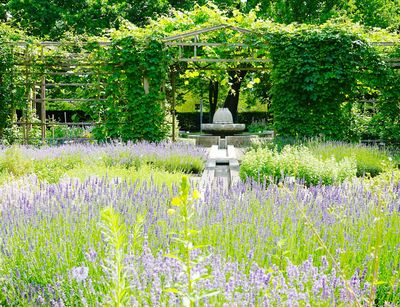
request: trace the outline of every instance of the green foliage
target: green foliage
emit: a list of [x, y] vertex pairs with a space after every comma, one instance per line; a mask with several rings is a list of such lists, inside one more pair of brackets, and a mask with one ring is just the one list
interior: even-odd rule
[[272, 130], [272, 124], [267, 122], [265, 119], [261, 119], [263, 120], [253, 120], [247, 127], [248, 132], [255, 133], [262, 132], [270, 130]]
[[17, 146], [12, 146], [6, 150], [3, 157], [0, 157], [0, 172], [4, 172], [17, 177], [24, 175], [28, 173], [32, 170], [32, 161], [25, 158], [20, 150]]
[[106, 207], [101, 212], [101, 221], [102, 233], [107, 244], [107, 250], [108, 257], [105, 265], [105, 269], [110, 277], [108, 281], [109, 287], [109, 294], [110, 305], [118, 307], [127, 305], [130, 297], [130, 288], [126, 278], [127, 270], [124, 265], [124, 259], [127, 251], [128, 241], [126, 225], [125, 225], [120, 216], [112, 207]]
[[[69, 27], [78, 21], [83, 23], [95, 31], [81, 29], [86, 33], [98, 33], [102, 28], [115, 25], [119, 30], [114, 29], [107, 32], [113, 43], [106, 47], [82, 47], [84, 41], [94, 41], [86, 35], [76, 37], [70, 33], [64, 34], [65, 42], [76, 41], [74, 47], [68, 44], [45, 52], [46, 64], [55, 64], [60, 58], [67, 58], [77, 53], [86, 61], [96, 67], [94, 75], [84, 74], [73, 76], [46, 76], [47, 81], [55, 83], [90, 83], [75, 90], [55, 87], [47, 90], [47, 97], [70, 97], [89, 98], [97, 101], [76, 108], [84, 108], [98, 124], [93, 135], [99, 140], [119, 139], [160, 141], [169, 134], [170, 122], [166, 100], [171, 91], [167, 76], [171, 69], [177, 70], [177, 84], [192, 93], [206, 93], [202, 87], [218, 82], [220, 94], [231, 93], [230, 88], [234, 82], [237, 87], [234, 97], [238, 97], [241, 82], [247, 83], [247, 91], [259, 96], [263, 94], [264, 102], [272, 102], [276, 132], [284, 137], [306, 137], [322, 135], [327, 139], [357, 140], [365, 136], [378, 137], [394, 143], [399, 140], [399, 74], [382, 62], [381, 48], [371, 47], [367, 42], [373, 40], [397, 40], [396, 36], [376, 30], [371, 31], [342, 19], [319, 26], [301, 25], [281, 25], [257, 18], [270, 10], [271, 16], [286, 15], [290, 19], [313, 23], [318, 23], [327, 18], [336, 1], [313, 1], [301, 9], [299, 1], [271, 2], [271, 7], [256, 8], [256, 2], [216, 1], [203, 6], [194, 5], [193, 10], [184, 13], [174, 10], [168, 15], [152, 21], [145, 28], [138, 28], [127, 21], [116, 20], [117, 13], [135, 10], [134, 14], [141, 12], [140, 6], [161, 8], [168, 5], [166, 1], [157, 0], [134, 4], [128, 1], [99, 1], [79, 3], [75, 1], [69, 7], [52, 0], [47, 6], [56, 16], [49, 14], [47, 22], [51, 24], [61, 16], [69, 21], [55, 23], [64, 30], [79, 31]], [[229, 44], [245, 43], [253, 48], [230, 48], [226, 45], [198, 48], [198, 55], [213, 58], [245, 58], [272, 59], [271, 71], [262, 74], [248, 73], [243, 80], [232, 82], [225, 70], [238, 68], [239, 63], [210, 63], [207, 70], [199, 72], [193, 63], [171, 66], [173, 57], [178, 54], [178, 48], [170, 47], [166, 49], [160, 38], [216, 25], [225, 24], [251, 29], [256, 33], [242, 33], [232, 29], [223, 29], [202, 34], [202, 40]], [[15, 136], [15, 131], [9, 125], [14, 109], [19, 103], [26, 119], [32, 120], [33, 112], [21, 103], [28, 93], [11, 87], [12, 74], [29, 87], [39, 80], [22, 80], [23, 74], [12, 65], [9, 46], [1, 44], [0, 56], [5, 58], [0, 74], [4, 80], [0, 84], [0, 134], [4, 131], [11, 142]], [[39, 59], [40, 49], [31, 43], [26, 51], [32, 64], [31, 69], [39, 73], [44, 66]], [[378, 98], [376, 114], [365, 114], [362, 101], [371, 97]], [[42, 1], [26, 1], [26, 10], [23, 14], [33, 11], [43, 12], [47, 9]], [[86, 13], [96, 11], [95, 7], [104, 13], [90, 25]], [[10, 7], [15, 5], [18, 12], [22, 10], [21, 0], [9, 0]], [[187, 8], [193, 5], [183, 1], [174, 1], [173, 5]], [[189, 48], [183, 48], [183, 56], [189, 56]], [[293, 17], [295, 13], [302, 14], [304, 18]], [[17, 35], [8, 30], [10, 36], [17, 39]], [[149, 92], [145, 93], [146, 84], [149, 80]], [[388, 56], [397, 58], [396, 51]], [[24, 18], [15, 13], [15, 19]], [[110, 19], [103, 24], [102, 17]], [[74, 14], [64, 13], [70, 9]], [[76, 72], [81, 68], [70, 68]], [[98, 98], [108, 98], [97, 102]], [[38, 27], [33, 23], [32, 28]]]
[[11, 88], [12, 84], [10, 79], [13, 62], [12, 53], [9, 45], [4, 43], [5, 38], [0, 37], [0, 138], [2, 137], [4, 129], [9, 125], [11, 119], [13, 104], [12, 97], [10, 97], [12, 92]]
[[274, 18], [275, 21], [289, 24], [293, 22], [304, 23], [312, 23], [317, 24], [322, 23], [326, 21], [334, 15], [337, 8], [342, 2], [342, 0], [309, 0], [305, 2], [301, 0], [278, 0], [276, 1], [271, 1], [271, 5]]
[[[371, 118], [371, 125], [379, 137], [388, 142], [400, 144], [400, 74], [399, 70], [395, 70], [390, 68], [382, 69], [375, 73], [380, 76], [374, 80], [380, 90], [380, 96], [378, 97], [377, 106], [378, 112]], [[400, 44], [397, 44], [392, 51], [387, 56], [391, 58], [400, 58]]]
[[16, 178], [31, 174], [35, 174], [39, 180], [46, 181], [50, 183], [57, 183], [61, 178], [70, 177], [77, 178], [84, 180], [92, 176], [118, 178], [124, 179], [130, 182], [149, 180], [151, 177], [157, 185], [167, 181], [168, 187], [179, 181], [182, 174], [199, 174], [204, 168], [204, 162], [202, 158], [189, 156], [185, 153], [160, 157], [151, 154], [139, 156], [133, 152], [127, 151], [122, 151], [117, 154], [105, 154], [101, 156], [96, 155], [66, 154], [51, 158], [36, 159], [32, 159], [22, 153], [21, 148], [17, 146], [13, 146], [6, 149], [0, 157], [0, 184], [7, 181], [10, 175]]
[[143, 156], [141, 157], [129, 152], [122, 152], [117, 156], [107, 156], [102, 157], [103, 164], [108, 167], [121, 166], [127, 169], [133, 168], [137, 170], [143, 166], [149, 165], [155, 168], [169, 172], [179, 172], [188, 174], [191, 173], [197, 174], [201, 173], [204, 168], [204, 161], [200, 158], [187, 155], [183, 153], [179, 155], [169, 155], [165, 157], [161, 157], [154, 155]]
[[[60, 126], [56, 124], [58, 123], [54, 123], [54, 127], [50, 128], [47, 132], [46, 137], [47, 141], [46, 139], [47, 144], [53, 145], [62, 144], [69, 138], [83, 138], [90, 139], [91, 137], [91, 133], [92, 127], [86, 127], [70, 126], [62, 125]], [[65, 138], [65, 140], [61, 139]]]
[[180, 229], [179, 231], [173, 239], [175, 241], [180, 245], [183, 252], [183, 256], [181, 256], [177, 253], [165, 255], [168, 257], [178, 260], [186, 275], [187, 285], [181, 285], [179, 284], [174, 287], [166, 289], [165, 292], [175, 293], [181, 296], [186, 305], [191, 307], [204, 298], [217, 295], [219, 291], [212, 291], [200, 292], [195, 290], [195, 283], [210, 277], [206, 275], [202, 276], [194, 277], [192, 271], [195, 266], [205, 259], [202, 253], [193, 260], [191, 255], [194, 251], [207, 246], [205, 245], [197, 245], [194, 241], [194, 237], [198, 232], [198, 230], [193, 228], [194, 226], [192, 221], [196, 213], [195, 201], [200, 197], [200, 193], [195, 189], [190, 195], [190, 184], [188, 178], [183, 175], [181, 182], [178, 196], [172, 199], [171, 204], [173, 208], [168, 209], [167, 213], [171, 216], [176, 216], [178, 220]]
[[122, 1], [116, 0], [99, 0], [91, 1], [73, 0], [67, 1], [51, 0], [47, 1], [43, 0], [10, 0], [6, 2], [6, 10], [12, 15], [11, 22], [20, 26], [25, 29], [28, 33], [41, 37], [49, 37], [52, 39], [58, 39], [66, 34], [66, 32], [71, 32], [75, 34], [83, 34], [100, 35], [104, 29], [107, 29], [120, 26], [122, 18], [128, 20], [138, 25], [143, 25], [148, 22], [148, 18], [155, 18], [158, 13], [164, 13], [168, 11], [167, 1], [163, 0], [147, 0], [143, 1], [127, 0]]
[[[306, 2], [299, 0], [265, 0], [261, 2], [257, 0], [240, 1], [236, 0], [191, 1], [185, 0], [145, 0], [141, 1], [129, 0], [101, 0], [89, 1], [74, 0], [68, 1], [48, 0], [6, 0], [0, 8], [0, 19], [7, 20], [13, 24], [21, 27], [29, 33], [38, 36], [56, 39], [64, 35], [68, 31], [75, 34], [83, 34], [100, 35], [105, 29], [118, 28], [127, 20], [138, 26], [143, 26], [149, 23], [150, 19], [155, 20], [161, 13], [170, 16], [170, 12], [175, 9], [191, 11], [196, 10], [198, 6], [213, 3], [219, 10], [224, 11], [228, 15], [232, 15], [238, 12], [245, 14], [255, 10], [258, 16], [264, 19], [271, 19], [276, 22], [288, 24], [294, 22], [319, 24], [325, 22], [331, 17], [346, 15], [354, 21], [359, 22], [371, 27], [380, 27], [398, 30], [400, 24], [399, 15], [397, 10], [398, 4], [397, 0], [388, 1], [382, 0], [357, 0], [353, 1], [335, 0], [310, 0]], [[198, 20], [204, 21], [206, 16], [199, 16]], [[12, 17], [6, 17], [7, 13]]]
[[[103, 123], [102, 125], [93, 129], [93, 133], [96, 138], [101, 140], [116, 139], [139, 141], [137, 140], [160, 141], [166, 137], [167, 131], [165, 120], [165, 112], [162, 107], [165, 97], [161, 89], [167, 77], [167, 71], [168, 63], [163, 44], [155, 38], [148, 40], [141, 41], [129, 35], [114, 40], [110, 48], [105, 51], [105, 59], [108, 64], [103, 67], [104, 71], [107, 75], [105, 93], [108, 98], [105, 102], [91, 106], [92, 116], [95, 120]], [[149, 84], [148, 93], [145, 92], [144, 84], [146, 78]]]
[[384, 151], [376, 148], [344, 143], [335, 143], [331, 142], [327, 143], [312, 142], [307, 144], [307, 145], [313, 155], [323, 160], [329, 160], [333, 157], [338, 162], [350, 157], [355, 159], [357, 166], [357, 176], [362, 176], [366, 175], [374, 177], [389, 169], [393, 166], [388, 154]]
[[276, 150], [262, 149], [253, 149], [246, 153], [241, 164], [240, 171], [240, 176], [244, 181], [248, 176], [258, 181], [277, 181], [285, 179], [287, 177], [294, 177], [302, 180], [309, 185], [316, 185], [321, 183], [327, 185], [335, 183], [339, 183], [345, 180], [356, 176], [356, 164], [354, 160], [350, 158], [345, 158], [338, 162], [332, 158], [329, 160], [323, 160], [316, 158], [308, 148], [301, 146], [297, 147], [293, 146], [285, 146], [280, 153]]
[[[13, 48], [10, 42], [21, 39], [24, 37], [23, 33], [2, 23], [0, 26], [0, 139], [2, 138], [4, 129], [11, 129], [11, 123], [14, 118], [15, 109], [17, 105], [19, 91], [18, 93], [15, 89], [14, 82], [16, 82], [19, 76], [14, 76], [14, 61]], [[8, 134], [13, 131], [8, 130]], [[8, 138], [12, 139], [12, 136]]]
[[155, 158], [154, 160], [150, 158], [149, 163], [160, 169], [170, 172], [175, 172], [200, 174], [204, 168], [204, 163], [201, 159], [183, 155], [170, 156], [163, 159], [159, 159]]
[[330, 24], [319, 27], [301, 26], [291, 31], [290, 27], [269, 36], [271, 43], [270, 53], [273, 64], [273, 69], [271, 74], [272, 84], [271, 94], [275, 131], [282, 136], [309, 137], [321, 135], [328, 139], [353, 139], [350, 131], [351, 107], [353, 92], [357, 84], [357, 80], [362, 79], [364, 73], [366, 74], [376, 66], [378, 60], [373, 49], [356, 35], [342, 28]]
[[12, 146], [5, 151], [4, 156], [0, 157], [0, 173], [3, 173], [18, 177], [24, 176], [30, 174], [35, 174], [40, 180], [44, 180], [51, 183], [55, 183], [59, 181], [61, 177], [65, 175], [66, 172], [75, 168], [79, 168], [83, 166], [83, 162], [80, 155], [67, 155], [62, 157], [58, 157], [54, 159], [42, 159], [40, 160], [30, 159], [22, 154], [21, 150], [16, 146]]
[[369, 27], [373, 27], [388, 28], [394, 31], [398, 31], [400, 28], [400, 15], [398, 10], [399, 4], [398, 0], [384, 1], [386, 0], [355, 0], [353, 1], [343, 1], [343, 8], [354, 22], [358, 22]]
[[46, 159], [33, 161], [33, 171], [37, 176], [40, 180], [44, 180], [51, 183], [57, 183], [60, 179], [62, 177], [69, 171], [75, 168], [80, 168], [84, 166], [84, 163], [80, 155], [68, 155], [66, 156], [60, 157], [53, 159]]

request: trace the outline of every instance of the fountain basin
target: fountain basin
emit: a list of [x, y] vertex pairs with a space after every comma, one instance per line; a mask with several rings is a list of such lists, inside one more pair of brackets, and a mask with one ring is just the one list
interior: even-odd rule
[[245, 130], [245, 124], [224, 123], [214, 123], [210, 124], [201, 124], [202, 131], [210, 133], [213, 135], [220, 136], [229, 136], [234, 135], [241, 132]]

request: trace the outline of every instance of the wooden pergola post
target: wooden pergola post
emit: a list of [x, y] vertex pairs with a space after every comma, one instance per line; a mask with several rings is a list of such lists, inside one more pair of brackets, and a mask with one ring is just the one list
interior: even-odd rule
[[[45, 71], [43, 71], [41, 81], [41, 136], [42, 144], [45, 144], [46, 140], [46, 92], [46, 88]], [[43, 65], [43, 69], [45, 69], [44, 66], [44, 55], [43, 46], [42, 44], [41, 51], [41, 57]]]
[[176, 133], [175, 129], [176, 121], [176, 112], [175, 108], [176, 104], [176, 72], [175, 68], [173, 68], [171, 73], [171, 77], [172, 95], [171, 107], [172, 123], [172, 141], [175, 142], [176, 140], [175, 133]]

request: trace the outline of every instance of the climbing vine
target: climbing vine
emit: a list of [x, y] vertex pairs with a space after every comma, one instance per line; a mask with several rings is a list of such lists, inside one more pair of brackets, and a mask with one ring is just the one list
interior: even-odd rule
[[271, 44], [270, 52], [273, 65], [271, 75], [272, 83], [271, 94], [275, 128], [277, 133], [284, 136], [308, 137], [321, 136], [330, 139], [352, 140], [354, 136], [351, 130], [351, 116], [352, 105], [360, 88], [369, 78], [373, 70], [379, 66], [379, 57], [373, 48], [358, 36], [337, 26], [303, 26], [293, 31], [286, 30], [272, 33], [269, 37]]
[[[371, 128], [376, 135], [387, 142], [398, 144], [400, 143], [400, 71], [393, 69], [390, 66], [387, 65], [378, 67], [381, 69], [375, 71], [377, 87], [380, 89], [380, 94], [377, 103], [378, 112], [371, 118]], [[400, 45], [396, 45], [393, 50], [389, 55], [389, 58], [400, 58]]]
[[[274, 118], [274, 128], [280, 136], [308, 137], [323, 136], [329, 139], [356, 140], [368, 135], [394, 141], [399, 134], [399, 74], [381, 59], [391, 56], [368, 43], [368, 36], [372, 41], [380, 40], [375, 32], [370, 33], [356, 25], [338, 22], [321, 25], [281, 25], [258, 19], [255, 10], [246, 15], [235, 10], [230, 17], [210, 4], [195, 9], [187, 14], [176, 12], [152, 22], [146, 28], [138, 28], [128, 24], [118, 30], [111, 31], [104, 38], [91, 38], [94, 44], [88, 43], [89, 37], [68, 38], [68, 44], [46, 50], [42, 64], [40, 44], [32, 45], [27, 58], [31, 60], [30, 71], [36, 70], [40, 80], [29, 81], [29, 77], [14, 64], [10, 45], [0, 44], [0, 136], [11, 121], [12, 115], [20, 100], [12, 79], [19, 78], [34, 92], [32, 101], [40, 101], [41, 93], [37, 88], [49, 67], [58, 68], [46, 76], [46, 81], [54, 86], [45, 90], [48, 107], [73, 108], [83, 109], [97, 125], [92, 132], [97, 140], [117, 139], [158, 141], [169, 135], [167, 95], [172, 93], [170, 81], [173, 59], [179, 55], [184, 58], [193, 57], [193, 48], [166, 47], [161, 38], [178, 35], [189, 31], [217, 28], [217, 31], [201, 31], [200, 41], [215, 43], [196, 48], [196, 56], [212, 59], [214, 63], [175, 63], [174, 68], [179, 99], [185, 91], [202, 95], [207, 92], [212, 109], [218, 106], [218, 93], [230, 93], [237, 98], [244, 89], [257, 95], [265, 95], [264, 100], [270, 102]], [[263, 75], [251, 72], [258, 65], [239, 61], [251, 58], [272, 61], [262, 67], [267, 70]], [[368, 99], [376, 101], [373, 112], [365, 116], [365, 103]], [[395, 40], [399, 37], [388, 34], [383, 40]], [[0, 43], [8, 38], [0, 32]], [[99, 45], [96, 41], [108, 40], [107, 44]], [[72, 63], [61, 69], [68, 58]], [[57, 84], [72, 84], [68, 89]], [[218, 62], [227, 57], [231, 62]], [[233, 26], [220, 28], [221, 24]], [[29, 92], [22, 93], [24, 97], [29, 96]], [[73, 98], [78, 98], [79, 102], [72, 102]], [[189, 44], [192, 38], [185, 38]], [[206, 91], [200, 86], [209, 87]], [[248, 30], [238, 31], [240, 27]]]
[[124, 141], [131, 140], [135, 141], [140, 140], [159, 141], [166, 137], [167, 129], [165, 118], [166, 114], [163, 105], [165, 98], [163, 87], [167, 79], [168, 61], [163, 44], [157, 39], [142, 40], [135, 39], [132, 35], [116, 39], [104, 54], [106, 64], [103, 68], [105, 88], [104, 89], [106, 100], [96, 105], [93, 117], [103, 123], [94, 130], [96, 137], [103, 140], [119, 138]]
[[0, 27], [0, 139], [7, 139], [8, 142], [12, 141], [15, 136], [12, 129], [12, 123], [15, 119], [15, 113], [16, 109], [21, 103], [21, 98], [23, 95], [24, 90], [15, 86], [16, 83], [21, 82], [22, 74], [18, 72], [15, 66], [12, 41], [18, 40], [23, 37], [23, 33], [3, 24]]
[[11, 87], [12, 84], [10, 79], [12, 67], [13, 67], [12, 53], [9, 45], [4, 43], [3, 38], [0, 38], [0, 137], [2, 137], [5, 128], [9, 126], [11, 119], [11, 115], [13, 107], [13, 101], [11, 95], [12, 92]]

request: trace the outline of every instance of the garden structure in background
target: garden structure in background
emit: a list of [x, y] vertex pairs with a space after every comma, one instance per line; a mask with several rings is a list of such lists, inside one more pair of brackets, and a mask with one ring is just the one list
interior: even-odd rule
[[[397, 108], [398, 48], [395, 42], [373, 43], [366, 32], [360, 38], [353, 28], [349, 33], [341, 25], [327, 24], [319, 27], [302, 25], [299, 29], [262, 27], [257, 31], [252, 28], [258, 21], [254, 20], [249, 29], [223, 24], [187, 31], [164, 31], [164, 36], [151, 41], [134, 38], [130, 32], [107, 41], [71, 43], [59, 42], [5, 42], [3, 53], [5, 64], [2, 70], [4, 95], [2, 113], [4, 126], [0, 131], [4, 142], [41, 143], [58, 140], [57, 126], [76, 127], [79, 134], [71, 133], [70, 138], [93, 138], [101, 141], [114, 139], [158, 141], [167, 137], [176, 138], [178, 129], [175, 114], [177, 86], [183, 87], [187, 83], [201, 81], [201, 77], [212, 78], [208, 74], [222, 70], [230, 76], [226, 82], [238, 88], [232, 88], [230, 110], [237, 118], [237, 104], [242, 82], [246, 82], [245, 76], [236, 80], [241, 73], [247, 72], [251, 79], [245, 88], [249, 91], [258, 87], [265, 99], [270, 100], [274, 131], [278, 134], [287, 137], [311, 137], [323, 135], [326, 139], [357, 140], [364, 137], [382, 139], [390, 143], [396, 143], [398, 115]], [[53, 104], [73, 104], [85, 111], [91, 122], [58, 122], [46, 117], [46, 109]], [[346, 59], [338, 70], [332, 71], [337, 58], [342, 58], [346, 53]], [[238, 52], [245, 46], [251, 46], [249, 53]], [[286, 80], [280, 78], [293, 68], [293, 72]], [[325, 46], [325, 52], [319, 54], [317, 46]], [[374, 102], [374, 111], [369, 111], [369, 101]], [[368, 70], [356, 70], [357, 67], [376, 67]], [[141, 130], [144, 121], [153, 125]], [[18, 108], [22, 114], [20, 118], [14, 117]], [[257, 74], [266, 78], [264, 86]], [[138, 67], [147, 67], [145, 71], [137, 71]], [[352, 53], [347, 51], [353, 47], [358, 51]], [[339, 118], [340, 130], [334, 121]], [[115, 83], [112, 78], [116, 78], [122, 82]], [[215, 98], [211, 109], [217, 106]], [[292, 45], [294, 40], [299, 41], [298, 45]], [[126, 66], [136, 71], [122, 69]]]

